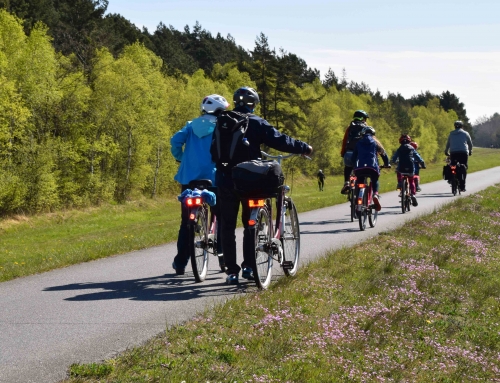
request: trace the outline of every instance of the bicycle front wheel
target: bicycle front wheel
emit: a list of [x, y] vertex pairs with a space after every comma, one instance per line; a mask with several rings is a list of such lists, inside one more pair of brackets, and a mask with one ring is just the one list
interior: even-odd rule
[[254, 271], [254, 278], [257, 285], [260, 289], [266, 289], [269, 285], [271, 281], [273, 260], [271, 252], [271, 247], [272, 225], [271, 218], [267, 209], [260, 208], [254, 230], [255, 246], [255, 261], [256, 263]]
[[196, 220], [189, 226], [190, 250], [190, 255], [193, 272], [196, 282], [203, 282], [206, 277], [208, 269], [208, 250], [207, 246], [208, 242], [208, 210], [206, 206], [203, 206], [198, 209]]
[[366, 190], [363, 196], [363, 201], [362, 210], [359, 214], [359, 227], [362, 232], [366, 229], [366, 224], [368, 213], [368, 194]]
[[286, 276], [294, 276], [296, 273], [299, 265], [300, 247], [300, 229], [297, 211], [293, 202], [288, 196], [285, 198], [286, 212], [284, 220], [284, 231], [281, 237], [281, 241], [283, 249], [283, 262], [284, 260], [283, 269]]

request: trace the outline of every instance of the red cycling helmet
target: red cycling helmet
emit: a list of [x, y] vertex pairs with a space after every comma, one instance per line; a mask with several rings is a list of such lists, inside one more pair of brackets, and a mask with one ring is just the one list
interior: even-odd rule
[[403, 134], [399, 139], [399, 143], [402, 144], [406, 142], [404, 141], [408, 141], [406, 143], [412, 142], [411, 141], [411, 137], [409, 135], [405, 134]]
[[416, 151], [418, 148], [418, 143], [416, 142], [410, 142], [410, 144]]

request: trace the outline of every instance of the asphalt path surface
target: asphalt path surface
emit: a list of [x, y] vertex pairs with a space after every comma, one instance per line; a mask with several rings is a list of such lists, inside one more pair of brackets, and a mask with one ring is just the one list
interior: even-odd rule
[[[185, 276], [176, 276], [170, 266], [177, 251], [175, 243], [169, 244], [56, 270], [7, 282], [0, 283], [0, 383], [50, 383], [60, 381], [67, 376], [68, 367], [73, 363], [98, 362], [112, 357], [123, 350], [139, 345], [174, 324], [182, 323], [215, 304], [249, 291], [255, 291], [255, 284], [245, 280], [237, 286], [225, 286], [225, 274], [219, 272], [217, 260], [211, 256], [209, 273], [205, 282], [195, 283], [189, 265]], [[423, 190], [418, 196], [419, 206], [402, 215], [396, 191], [383, 194], [381, 201], [383, 208], [379, 215], [376, 227], [360, 232], [357, 220], [351, 223], [348, 203], [299, 214], [301, 225], [301, 262], [305, 263], [326, 253], [364, 240], [400, 226], [406, 221], [431, 212], [454, 199], [446, 182], [439, 181], [422, 185]], [[500, 182], [500, 166], [489, 170], [468, 174], [466, 196]], [[340, 187], [326, 185], [324, 193], [338, 193]], [[238, 251], [241, 251], [242, 229], [237, 231]], [[281, 277], [282, 271], [276, 268], [274, 278]]]

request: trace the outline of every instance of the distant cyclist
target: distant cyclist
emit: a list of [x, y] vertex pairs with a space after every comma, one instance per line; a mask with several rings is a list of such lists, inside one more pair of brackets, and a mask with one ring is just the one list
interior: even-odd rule
[[401, 191], [403, 177], [402, 173], [408, 174], [408, 180], [412, 205], [415, 206], [419, 206], [416, 197], [416, 189], [414, 180], [415, 168], [414, 161], [423, 162], [423, 160], [410, 143], [412, 138], [407, 134], [403, 134], [399, 139], [400, 146], [392, 157], [391, 162], [398, 163], [396, 172], [397, 176], [397, 189]]
[[373, 202], [377, 211], [381, 210], [379, 191], [379, 180], [380, 170], [378, 160], [378, 154], [382, 157], [385, 166], [389, 166], [389, 160], [384, 148], [381, 144], [375, 137], [375, 131], [372, 127], [366, 126], [361, 133], [362, 138], [357, 143], [354, 149], [352, 157], [354, 166], [354, 172], [359, 182], [363, 183], [364, 177], [370, 177], [372, 184], [373, 198]]
[[[210, 152], [210, 148], [217, 115], [223, 110], [228, 108], [229, 104], [224, 97], [216, 94], [211, 94], [203, 99], [200, 106], [201, 116], [187, 122], [187, 124], [171, 138], [171, 152], [174, 157], [180, 164], [178, 171], [174, 178], [177, 181], [181, 184], [181, 192], [187, 189], [190, 181], [202, 179], [208, 179], [212, 181], [212, 186], [215, 186], [215, 164], [212, 160]], [[177, 254], [172, 265], [177, 275], [183, 275], [186, 267], [189, 261], [187, 223], [189, 222], [188, 211], [182, 204], [181, 209], [181, 223], [178, 236], [177, 247]], [[222, 247], [218, 245], [220, 251]]]
[[445, 154], [450, 156], [451, 165], [455, 165], [458, 163], [465, 166], [460, 167], [459, 187], [462, 193], [466, 191], [465, 185], [466, 181], [468, 162], [468, 156], [472, 156], [472, 151], [473, 145], [469, 133], [464, 130], [462, 121], [455, 121], [454, 126], [455, 130], [450, 132], [446, 145]]
[[363, 129], [368, 126], [366, 122], [369, 117], [368, 113], [363, 110], [357, 110], [354, 112], [353, 119], [346, 130], [344, 136], [341, 151], [341, 155], [344, 160], [344, 184], [340, 194], [347, 194], [349, 189], [349, 180], [353, 167], [352, 155], [357, 143], [361, 138]]
[[[415, 181], [416, 192], [421, 192], [420, 183], [420, 179], [419, 174], [420, 168], [426, 168], [425, 163], [426, 162], [421, 162], [417, 159], [420, 157], [415, 156], [414, 161], [414, 183]], [[416, 154], [417, 154], [421, 157], [417, 150], [418, 148], [418, 143], [413, 141], [409, 143], [415, 150]]]
[[323, 191], [324, 189], [324, 181], [326, 177], [321, 169], [320, 169], [317, 174], [317, 179], [318, 183], [319, 191]]

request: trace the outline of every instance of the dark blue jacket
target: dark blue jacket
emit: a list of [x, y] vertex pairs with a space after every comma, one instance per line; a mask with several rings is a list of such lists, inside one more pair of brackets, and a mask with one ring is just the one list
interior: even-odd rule
[[386, 167], [388, 164], [388, 158], [383, 147], [378, 144], [375, 140], [371, 134], [365, 134], [357, 143], [355, 148], [353, 152], [353, 156], [354, 170], [375, 170], [378, 174], [380, 171], [378, 160], [378, 156], [379, 154], [382, 158]]
[[402, 144], [397, 150], [393, 156], [390, 162], [394, 162], [398, 161], [397, 171], [401, 173], [405, 173], [414, 174], [414, 162], [424, 162], [422, 158], [415, 150], [410, 144]]
[[[249, 145], [245, 150], [241, 152], [238, 158], [238, 163], [262, 158], [261, 151], [261, 145], [264, 144], [271, 148], [284, 152], [298, 154], [303, 154], [307, 153], [309, 149], [309, 145], [303, 141], [297, 140], [285, 134], [281, 133], [264, 119], [253, 114], [249, 114], [247, 109], [244, 106], [235, 108], [234, 110], [241, 113], [245, 113], [249, 115], [249, 124], [245, 136], [248, 141]], [[224, 173], [218, 170], [216, 174], [217, 185], [233, 188], [233, 185], [231, 177], [231, 173]]]

